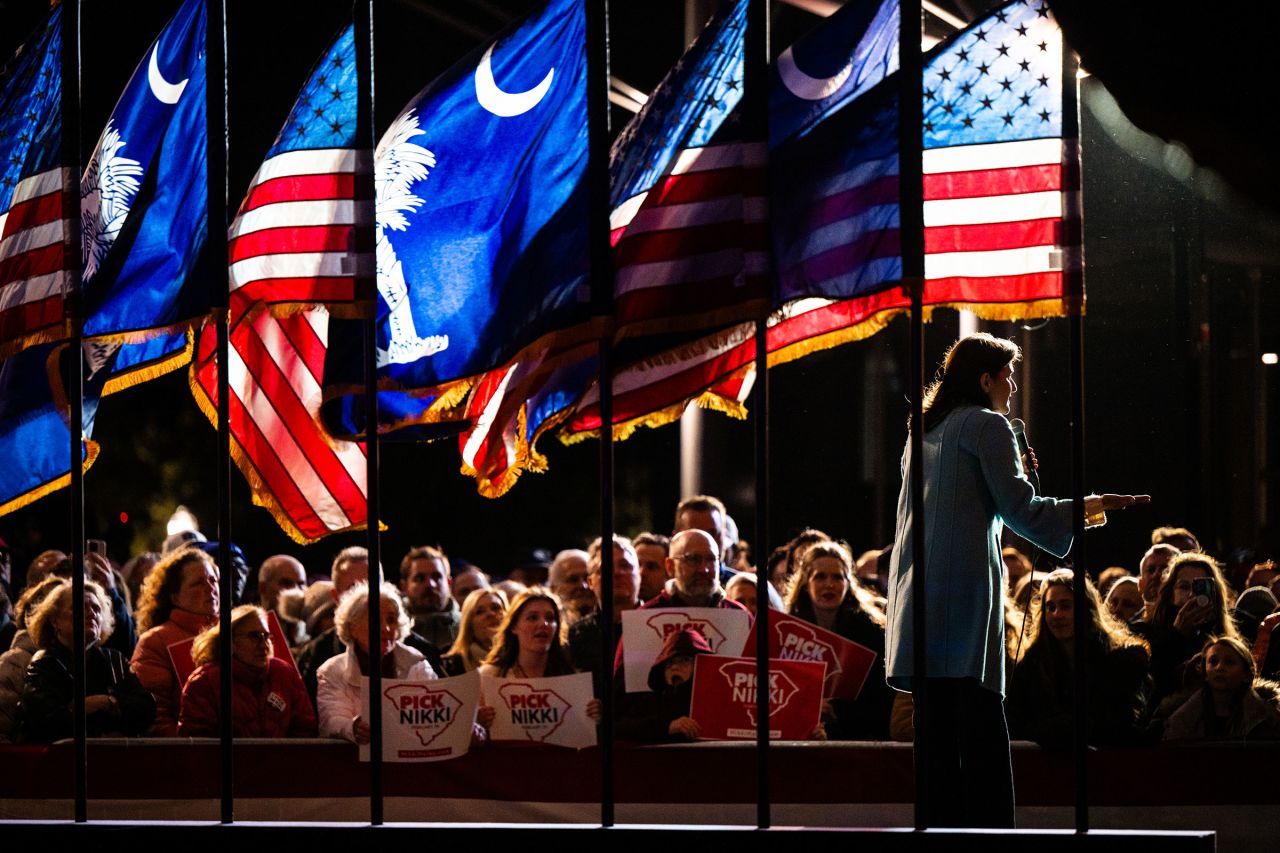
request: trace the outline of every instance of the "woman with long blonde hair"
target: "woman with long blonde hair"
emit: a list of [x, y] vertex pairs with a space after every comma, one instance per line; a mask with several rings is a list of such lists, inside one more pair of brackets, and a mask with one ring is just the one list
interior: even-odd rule
[[503, 621], [507, 608], [506, 594], [492, 588], [481, 588], [471, 591], [462, 604], [458, 636], [443, 658], [443, 665], [446, 676], [456, 676], [478, 668], [489, 654]]
[[[45, 743], [73, 736], [74, 666], [74, 617], [72, 580], [59, 580], [28, 616], [27, 628], [38, 650], [28, 665], [19, 706], [19, 741]], [[102, 646], [114, 628], [109, 595], [95, 582], [84, 581], [84, 637], [85, 711], [88, 736], [141, 735], [155, 716], [155, 700], [129, 669], [121, 652]]]

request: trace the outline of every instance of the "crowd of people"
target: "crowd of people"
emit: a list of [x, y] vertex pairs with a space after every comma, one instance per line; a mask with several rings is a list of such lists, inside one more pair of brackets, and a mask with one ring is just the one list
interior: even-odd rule
[[[648, 675], [649, 694], [624, 691], [622, 613], [636, 608], [713, 607], [749, 611], [765, 604], [873, 650], [876, 661], [857, 698], [825, 700], [815, 737], [836, 740], [912, 740], [911, 695], [891, 690], [885, 679], [886, 586], [891, 548], [855, 552], [823, 531], [807, 529], [755, 562], [721, 501], [701, 495], [679, 503], [671, 535], [647, 532], [611, 543], [613, 629], [607, 632], [601, 602], [606, 551], [599, 540], [497, 578], [432, 546], [412, 548], [400, 562], [394, 580], [377, 588], [381, 635], [369, 635], [369, 563], [365, 548], [345, 548], [324, 575], [285, 554], [267, 558], [254, 573], [236, 551], [232, 637], [232, 728], [236, 737], [329, 737], [367, 744], [371, 727], [361, 716], [362, 680], [377, 658], [385, 678], [428, 680], [476, 671], [498, 678], [535, 678], [589, 671], [600, 697], [603, 668], [613, 659], [616, 734], [624, 742], [697, 740], [701, 725], [689, 715], [693, 658], [711, 652], [707, 640], [691, 627], [671, 634]], [[1229, 577], [1187, 529], [1159, 528], [1131, 570], [1114, 566], [1085, 582], [1089, 739], [1095, 745], [1139, 744], [1189, 738], [1245, 740], [1280, 738], [1280, 645], [1272, 636], [1280, 622], [1280, 570], [1270, 561], [1239, 567]], [[219, 579], [216, 545], [189, 531], [169, 537], [160, 553], [139, 555], [119, 567], [98, 551], [86, 553], [84, 611], [86, 714], [89, 736], [215, 737], [220, 730]], [[35, 557], [13, 596], [0, 601], [0, 742], [45, 743], [72, 736], [74, 629], [70, 557], [52, 550]], [[1075, 576], [1068, 568], [1037, 569], [1042, 561], [1009, 546], [1004, 552], [1008, 684], [1005, 702], [1011, 735], [1055, 750], [1069, 747], [1073, 734]], [[472, 738], [483, 743], [495, 712], [482, 697]], [[598, 720], [602, 703], [595, 701], [587, 712]]]

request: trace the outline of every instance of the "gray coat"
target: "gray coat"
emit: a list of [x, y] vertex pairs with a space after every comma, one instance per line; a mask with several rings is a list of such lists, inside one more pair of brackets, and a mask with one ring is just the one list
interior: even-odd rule
[[[1004, 415], [975, 405], [956, 408], [924, 436], [927, 582], [927, 672], [929, 677], [978, 679], [985, 688], [1003, 695], [1005, 683], [1004, 608], [1005, 571], [1001, 555], [1001, 536], [1005, 525], [1051, 554], [1062, 556], [1069, 552], [1072, 536], [1071, 501], [1037, 497], [1022, 470], [1014, 435]], [[910, 692], [913, 672], [912, 528], [910, 440], [902, 459], [902, 478], [889, 583], [886, 666], [889, 685]]]

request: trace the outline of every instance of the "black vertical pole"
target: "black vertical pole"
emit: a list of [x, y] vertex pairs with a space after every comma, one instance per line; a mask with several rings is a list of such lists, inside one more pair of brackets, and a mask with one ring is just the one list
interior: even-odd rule
[[81, 277], [80, 218], [79, 196], [80, 158], [79, 0], [65, 0], [60, 13], [61, 43], [60, 67], [62, 140], [61, 162], [63, 173], [62, 216], [70, 221], [72, 241], [63, 248], [75, 262], [68, 265], [70, 270], [64, 291], [65, 309], [70, 338], [66, 353], [68, 372], [66, 393], [69, 405], [69, 450], [71, 545], [72, 579], [73, 640], [75, 647], [73, 659], [74, 809], [74, 821], [87, 822], [87, 733], [85, 709], [84, 563], [85, 555], [83, 452], [83, 382]]
[[908, 384], [912, 407], [910, 439], [913, 640], [913, 709], [915, 732], [915, 829], [927, 829], [929, 808], [927, 763], [929, 758], [926, 738], [928, 705], [926, 697], [927, 657], [926, 575], [922, 397], [925, 384], [925, 364], [923, 319], [924, 261], [923, 231], [922, 100], [921, 91], [922, 69], [921, 47], [922, 13], [920, 0], [905, 0], [901, 3], [899, 117], [900, 219], [903, 286], [909, 290], [911, 299], [910, 351]]
[[[744, 68], [743, 97], [740, 103], [746, 125], [745, 144], [767, 147], [768, 125], [769, 0], [749, 0], [744, 38]], [[755, 379], [752, 408], [754, 414], [756, 563], [758, 567], [765, 567], [769, 551], [769, 415], [767, 319], [758, 317], [755, 324]], [[770, 683], [767, 582], [766, 573], [757, 571], [756, 660], [757, 672], [756, 715], [758, 722], [756, 738], [757, 772], [757, 826], [764, 830], [771, 826], [769, 771], [770, 724], [769, 687]]]
[[228, 140], [225, 0], [206, 0], [206, 66], [208, 150], [207, 186], [208, 208], [208, 233], [206, 249], [212, 267], [210, 303], [215, 316], [216, 331], [217, 397], [218, 410], [216, 468], [218, 507], [218, 555], [220, 598], [220, 632], [219, 641], [220, 691], [219, 726], [221, 767], [220, 816], [222, 824], [234, 821], [233, 733], [232, 714], [232, 638], [231, 615], [236, 579], [231, 560], [230, 432], [229, 345], [229, 289], [227, 259]]
[[1084, 288], [1082, 196], [1078, 102], [1078, 58], [1063, 41], [1062, 68], [1062, 111], [1064, 208], [1062, 241], [1065, 294], [1069, 313], [1072, 414], [1071, 419], [1071, 493], [1073, 501], [1073, 530], [1074, 644], [1075, 648], [1073, 758], [1075, 777], [1075, 819], [1077, 832], [1089, 831], [1087, 756], [1088, 740], [1088, 656], [1086, 642], [1088, 632], [1086, 586], [1087, 568], [1084, 503], [1085, 458], [1084, 453], [1084, 356], [1083, 323], [1085, 297]]
[[[365, 426], [368, 572], [368, 627], [370, 642], [369, 702], [370, 714], [370, 824], [381, 825], [384, 821], [382, 764], [383, 756], [383, 733], [381, 707], [381, 589], [382, 577], [379, 524], [380, 516], [379, 481], [380, 471], [379, 410], [377, 390], [377, 293], [376, 270], [357, 264], [356, 296], [365, 304], [364, 334]], [[375, 88], [375, 25], [374, 0], [364, 0], [354, 5], [354, 34], [358, 81], [356, 146], [358, 151], [356, 175], [356, 204], [367, 208], [365, 218], [357, 218], [357, 222], [367, 222], [366, 233], [357, 237], [357, 248], [363, 253], [371, 253], [374, 245], [374, 172], [373, 153], [376, 145]]]
[[[612, 317], [614, 277], [609, 236], [610, 192], [609, 155], [610, 144], [608, 0], [585, 0], [587, 40], [588, 202], [588, 232], [591, 282], [596, 314]], [[600, 727], [601, 761], [601, 825], [610, 828], [615, 821], [613, 667], [614, 659], [613, 547], [614, 523], [613, 498], [614, 484], [612, 362], [612, 326], [610, 322], [599, 340], [600, 450], [598, 479], [600, 512], [601, 630], [601, 683], [602, 722]]]

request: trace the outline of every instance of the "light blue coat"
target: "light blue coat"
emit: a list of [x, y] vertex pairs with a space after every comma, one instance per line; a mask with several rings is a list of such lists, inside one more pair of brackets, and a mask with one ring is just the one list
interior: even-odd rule
[[[1004, 525], [1053, 555], [1064, 556], [1070, 549], [1072, 537], [1071, 501], [1037, 497], [1023, 472], [1013, 431], [1004, 415], [975, 405], [955, 409], [924, 436], [927, 612], [927, 676], [943, 678], [976, 678], [988, 689], [1003, 695], [1005, 682], [1004, 611], [1005, 572], [1000, 545]], [[895, 689], [911, 691], [913, 668], [913, 573], [910, 439], [902, 459], [902, 478], [889, 583], [886, 659], [887, 680]]]

